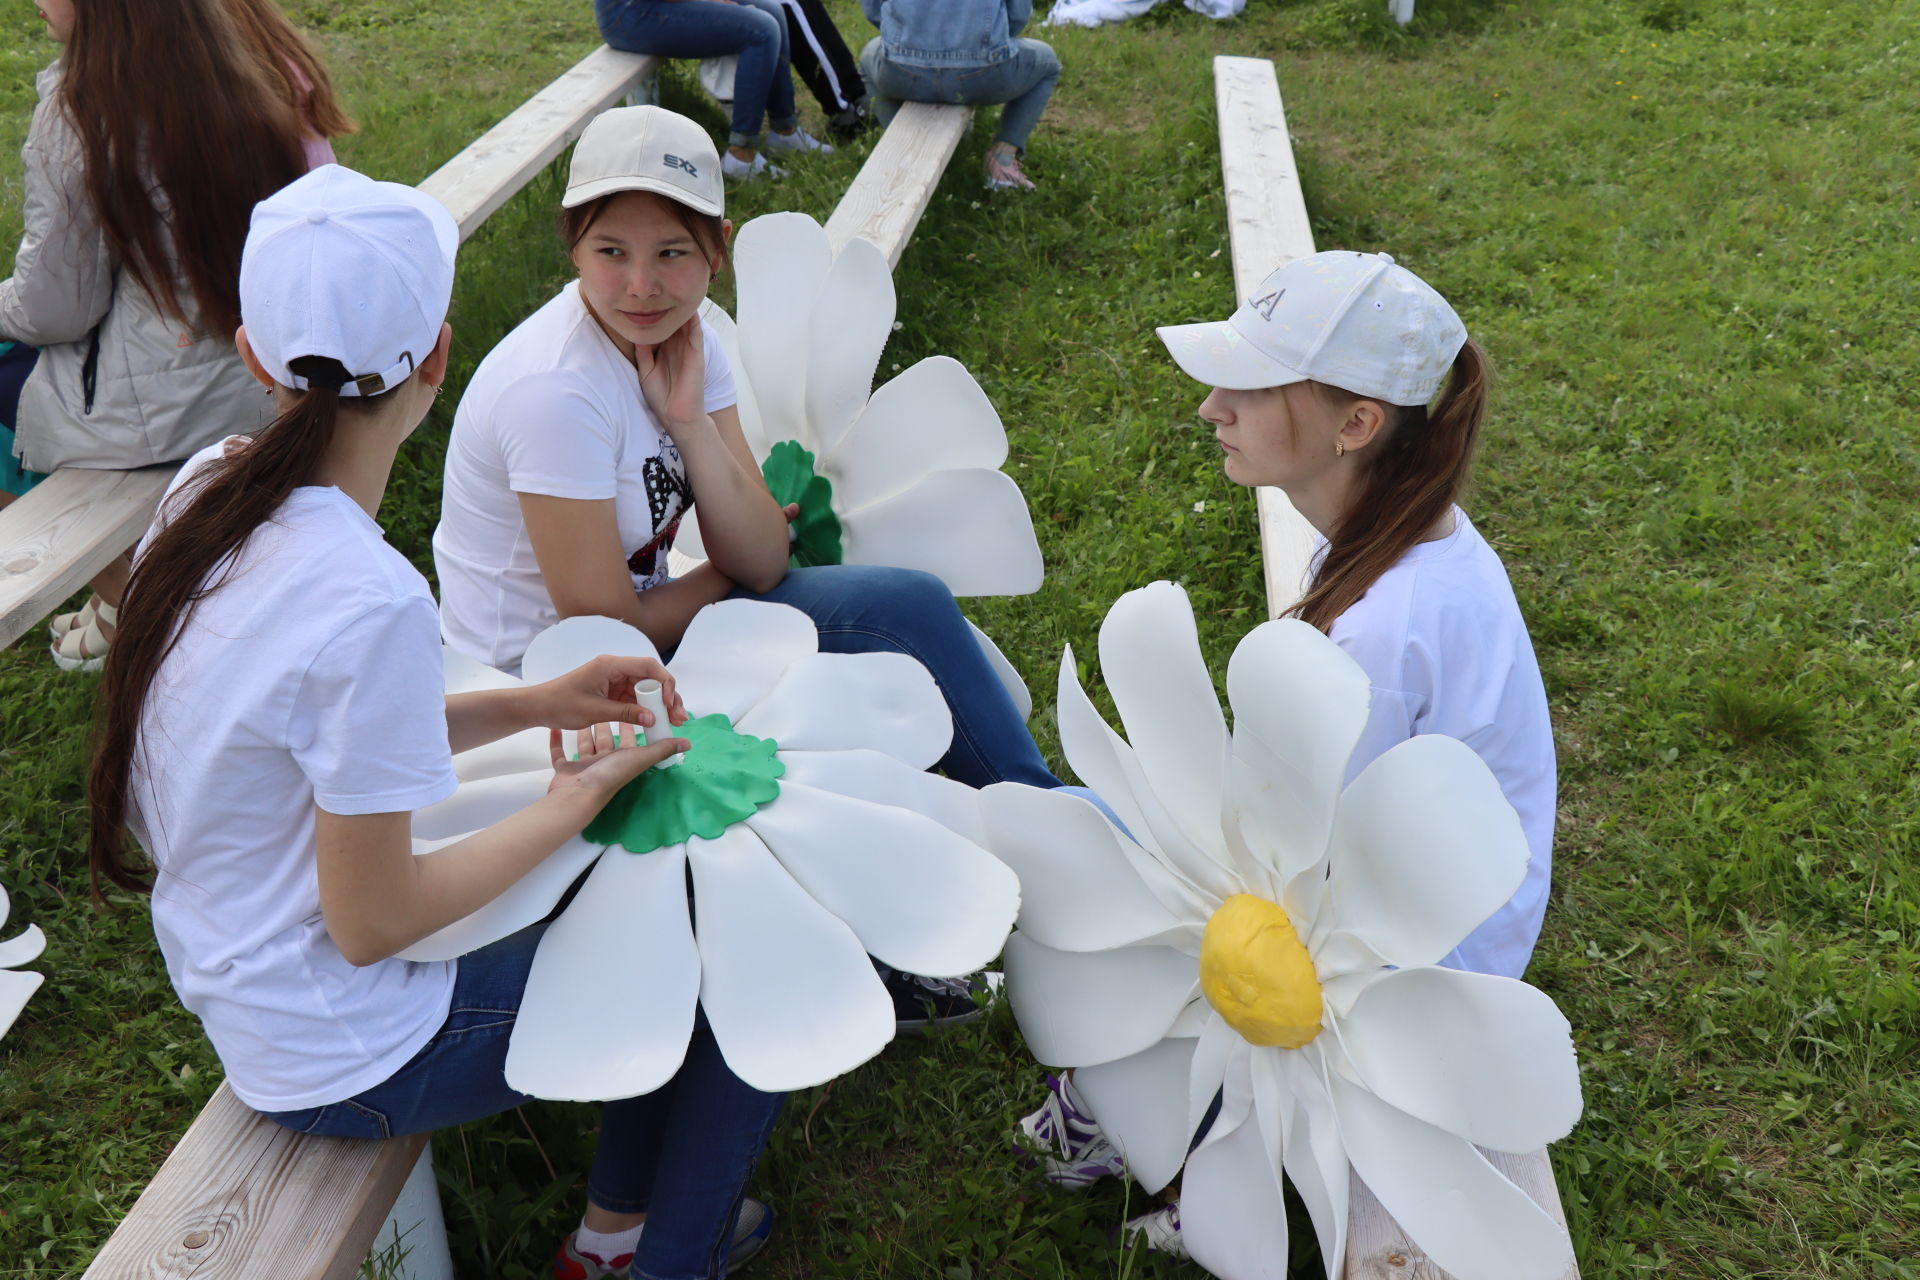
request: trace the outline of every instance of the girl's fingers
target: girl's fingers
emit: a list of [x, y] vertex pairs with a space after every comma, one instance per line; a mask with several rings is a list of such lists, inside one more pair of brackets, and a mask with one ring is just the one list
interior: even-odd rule
[[568, 763], [562, 730], [554, 728], [550, 730], [549, 746], [552, 765], [557, 770]]

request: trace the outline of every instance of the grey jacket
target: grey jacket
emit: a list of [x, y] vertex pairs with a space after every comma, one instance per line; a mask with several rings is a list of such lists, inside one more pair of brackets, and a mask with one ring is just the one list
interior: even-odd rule
[[899, 64], [952, 68], [992, 65], [1010, 57], [1014, 51], [1013, 38], [1031, 18], [1032, 0], [863, 0], [864, 13], [880, 30], [886, 59]]
[[[35, 84], [39, 95], [24, 148], [24, 230], [11, 277], [0, 282], [0, 336], [42, 349], [20, 397], [15, 445], [25, 469], [44, 472], [60, 467], [124, 469], [185, 458], [213, 440], [258, 428], [270, 419], [268, 399], [240, 361], [230, 335], [196, 332], [164, 313], [147, 291], [117, 269], [86, 194], [79, 141], [54, 98], [60, 76], [57, 62], [42, 71]], [[192, 297], [184, 280], [176, 280], [182, 298]]]

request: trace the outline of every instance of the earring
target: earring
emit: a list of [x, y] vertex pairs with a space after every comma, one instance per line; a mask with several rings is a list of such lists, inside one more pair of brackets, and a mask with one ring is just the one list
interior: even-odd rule
[[1346, 451], [1343, 443], [1337, 440], [1335, 450], [1337, 458], [1342, 457]]
[[444, 389], [443, 385], [437, 384], [433, 386], [433, 395], [437, 398], [443, 393]]

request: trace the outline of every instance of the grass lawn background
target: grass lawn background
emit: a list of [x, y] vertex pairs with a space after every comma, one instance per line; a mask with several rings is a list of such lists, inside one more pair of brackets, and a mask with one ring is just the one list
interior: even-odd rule
[[[1553, 1155], [1586, 1276], [1920, 1277], [1920, 892], [1914, 868], [1920, 512], [1914, 421], [1920, 374], [1920, 262], [1913, 197], [1920, 119], [1911, 85], [1920, 9], [1891, 0], [1422, 0], [1410, 33], [1387, 26], [1384, 0], [1252, 0], [1243, 19], [1213, 24], [1172, 5], [1120, 29], [1047, 31], [1067, 70], [1030, 150], [1037, 195], [988, 198], [976, 175], [987, 129], [966, 140], [897, 273], [901, 322], [880, 372], [935, 352], [962, 359], [1001, 410], [1049, 564], [1039, 595], [969, 604], [1036, 689], [1035, 730], [1053, 757], [1051, 676], [1065, 642], [1085, 656], [1111, 599], [1156, 577], [1186, 583], [1215, 669], [1263, 612], [1251, 501], [1223, 479], [1189, 385], [1151, 339], [1152, 325], [1223, 316], [1233, 305], [1208, 59], [1219, 52], [1275, 58], [1319, 245], [1391, 252], [1448, 294], [1502, 376], [1469, 509], [1507, 560], [1549, 684], [1563, 769], [1555, 900], [1530, 977], [1559, 1000], [1580, 1040], [1588, 1113]], [[92, 680], [57, 674], [33, 636], [0, 657], [0, 879], [14, 896], [8, 934], [33, 921], [49, 933], [44, 985], [0, 1049], [0, 1278], [77, 1276], [220, 1078], [216, 1059], [168, 986], [142, 905], [100, 915], [85, 903], [83, 775]], [[1074, 1196], [1031, 1185], [1006, 1159], [1004, 1134], [1041, 1079], [1004, 1012], [975, 1028], [898, 1046], [830, 1089], [796, 1095], [756, 1185], [783, 1216], [758, 1275], [770, 1277], [1082, 1277], [1198, 1274], [1115, 1250], [1107, 1230], [1141, 1205], [1117, 1185]], [[378, 176], [415, 182], [596, 43], [586, 0], [293, 0], [363, 125], [341, 158]], [[441, 1136], [435, 1146], [463, 1275], [536, 1276], [577, 1210], [592, 1124], [585, 1108], [543, 1105]], [[549, 219], [561, 184], [556, 170], [499, 213], [464, 252], [456, 299], [456, 392], [487, 347], [566, 278]], [[53, 54], [28, 6], [13, 4], [0, 46], [0, 243], [18, 239], [18, 164], [35, 73]], [[426, 569], [450, 397], [403, 455], [382, 516], [394, 541]], [[824, 218], [859, 167], [866, 144], [731, 198], [734, 218], [795, 207]], [[676, 65], [666, 102], [724, 128]], [[850, 44], [869, 35], [854, 0], [833, 0]]]

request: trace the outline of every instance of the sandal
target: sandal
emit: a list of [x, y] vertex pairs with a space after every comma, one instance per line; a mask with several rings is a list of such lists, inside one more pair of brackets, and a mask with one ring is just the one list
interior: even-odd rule
[[62, 670], [84, 672], [97, 671], [103, 665], [110, 643], [101, 626], [114, 626], [117, 622], [117, 608], [101, 603], [96, 607], [93, 619], [70, 630], [56, 641], [51, 648], [54, 661]]
[[49, 626], [51, 638], [56, 643], [71, 631], [84, 627], [94, 622], [98, 608], [102, 603], [98, 595], [90, 595], [86, 603], [81, 610], [67, 613], [56, 614], [51, 618]]

